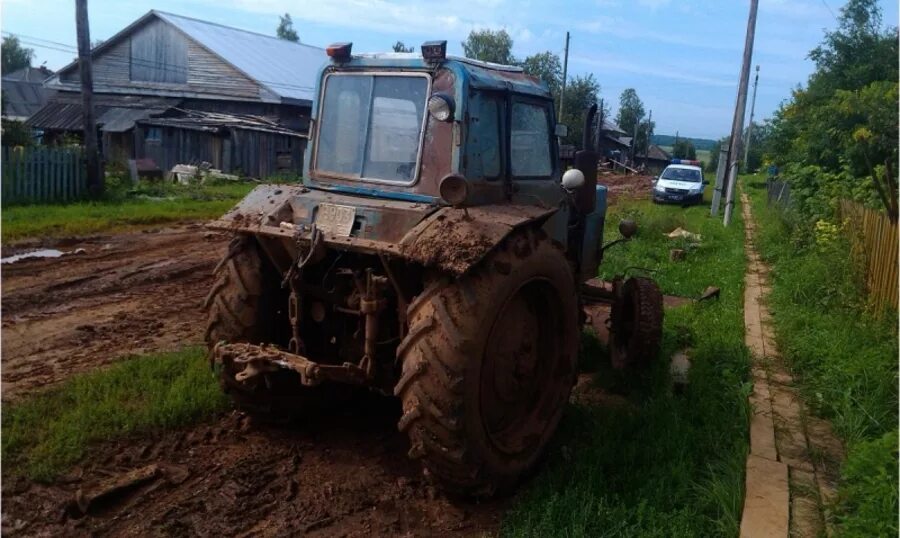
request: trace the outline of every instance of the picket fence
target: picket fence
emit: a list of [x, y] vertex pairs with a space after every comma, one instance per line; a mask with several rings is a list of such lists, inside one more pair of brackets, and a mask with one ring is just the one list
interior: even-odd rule
[[77, 200], [87, 195], [87, 179], [82, 149], [78, 147], [56, 147], [37, 146], [33, 147], [2, 147], [2, 190], [0, 194], [3, 205], [35, 203], [62, 202]]

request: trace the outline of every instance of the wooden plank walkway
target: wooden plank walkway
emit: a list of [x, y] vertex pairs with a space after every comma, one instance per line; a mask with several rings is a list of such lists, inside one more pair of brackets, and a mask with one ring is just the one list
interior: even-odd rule
[[749, 398], [753, 411], [750, 428], [750, 452], [747, 459], [745, 500], [740, 533], [742, 537], [815, 537], [831, 533], [832, 527], [829, 515], [823, 509], [833, 497], [840, 462], [843, 456], [841, 446], [827, 422], [809, 415], [796, 389], [789, 369], [778, 352], [774, 337], [770, 313], [764, 299], [769, 293], [768, 278], [769, 268], [760, 260], [754, 244], [756, 230], [748, 197], [742, 194], [748, 267], [745, 282], [745, 316], [746, 342], [752, 357], [753, 391]]

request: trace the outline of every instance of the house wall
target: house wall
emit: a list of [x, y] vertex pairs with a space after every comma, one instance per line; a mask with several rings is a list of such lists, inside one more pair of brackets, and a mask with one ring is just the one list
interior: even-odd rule
[[134, 131], [135, 158], [151, 158], [161, 170], [168, 170], [177, 164], [197, 164], [204, 161], [211, 163], [213, 167], [223, 171], [262, 179], [277, 174], [302, 174], [303, 156], [306, 146], [306, 139], [278, 134], [238, 129], [228, 129], [223, 132], [201, 131], [176, 127], [159, 127], [161, 136], [159, 141], [146, 140], [149, 126], [139, 124]]
[[[276, 97], [269, 91], [228, 64], [174, 27], [158, 19], [153, 19], [94, 58], [93, 63], [94, 89], [96, 93], [125, 91], [137, 94], [161, 94], [172, 95], [181, 92], [185, 94], [277, 101]], [[80, 77], [77, 67], [60, 73], [60, 82], [64, 84], [80, 84]]]

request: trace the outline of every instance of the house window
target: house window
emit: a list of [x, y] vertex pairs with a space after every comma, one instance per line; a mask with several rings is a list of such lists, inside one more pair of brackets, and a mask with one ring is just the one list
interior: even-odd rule
[[159, 127], [147, 127], [145, 130], [145, 134], [144, 138], [145, 142], [157, 143], [161, 143], [162, 133], [162, 129]]

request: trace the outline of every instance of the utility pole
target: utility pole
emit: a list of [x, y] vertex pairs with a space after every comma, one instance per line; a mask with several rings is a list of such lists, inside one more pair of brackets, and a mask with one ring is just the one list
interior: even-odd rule
[[725, 226], [730, 225], [734, 204], [734, 190], [737, 177], [739, 160], [738, 151], [740, 147], [744, 116], [746, 107], [747, 91], [748, 87], [758, 7], [758, 0], [751, 0], [741, 74], [732, 128], [729, 152], [729, 163], [724, 221]]
[[648, 164], [649, 156], [650, 141], [651, 137], [652, 119], [652, 108], [649, 112], [646, 134], [645, 156], [645, 160], [644, 162], [645, 166]]
[[93, 90], [91, 48], [88, 17], [87, 0], [76, 0], [76, 21], [79, 69], [80, 74], [82, 99], [83, 125], [88, 187], [90, 194], [95, 197], [103, 193], [104, 186], [103, 169], [99, 154], [97, 132], [93, 103]]
[[558, 117], [558, 122], [562, 122], [564, 107], [564, 100], [567, 78], [567, 68], [569, 49], [570, 34], [567, 30], [566, 35], [566, 41], [565, 46], [563, 68], [561, 90]]
[[755, 105], [759, 75], [760, 66], [757, 64], [753, 87], [753, 93], [751, 103], [751, 111], [750, 118], [747, 130], [747, 139], [745, 143], [744, 166], [745, 173], [749, 173], [749, 154], [752, 138], [753, 123], [755, 112]]

